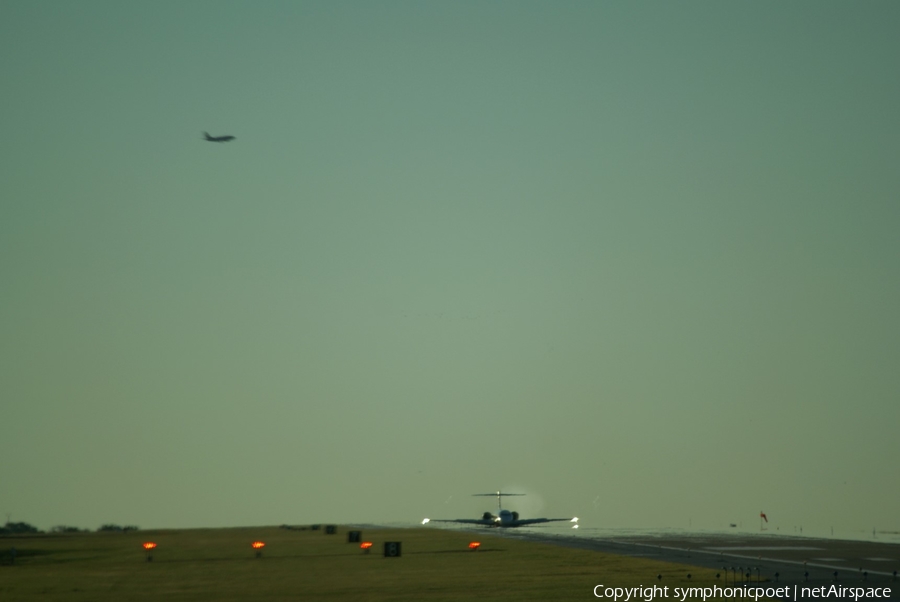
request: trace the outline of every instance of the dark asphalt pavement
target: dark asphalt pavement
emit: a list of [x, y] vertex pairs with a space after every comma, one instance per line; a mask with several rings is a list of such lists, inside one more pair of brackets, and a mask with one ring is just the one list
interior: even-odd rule
[[815, 587], [836, 585], [848, 587], [890, 587], [892, 600], [900, 599], [900, 566], [900, 545], [891, 543], [788, 537], [769, 535], [669, 535], [598, 538], [518, 532], [511, 536], [565, 546], [715, 569], [723, 575], [723, 587], [726, 573], [729, 587], [736, 581], [738, 585], [748, 581], [755, 585], [758, 579], [768, 586], [797, 584], [802, 587]]

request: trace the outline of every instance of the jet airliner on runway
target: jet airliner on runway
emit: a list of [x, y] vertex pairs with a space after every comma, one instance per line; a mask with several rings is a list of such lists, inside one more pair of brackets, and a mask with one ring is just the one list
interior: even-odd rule
[[501, 509], [501, 498], [505, 496], [522, 496], [526, 494], [508, 493], [498, 491], [493, 493], [473, 494], [473, 496], [496, 496], [498, 503], [498, 513], [485, 512], [481, 519], [423, 519], [422, 525], [432, 522], [448, 522], [496, 527], [510, 528], [544, 523], [566, 521], [575, 523], [572, 528], [577, 528], [578, 517], [566, 518], [546, 518], [520, 519], [518, 512]]

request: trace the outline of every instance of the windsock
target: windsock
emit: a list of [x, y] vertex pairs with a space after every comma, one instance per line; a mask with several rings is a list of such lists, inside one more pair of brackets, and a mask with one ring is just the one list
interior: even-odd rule
[[767, 524], [768, 520], [766, 514], [762, 512], [760, 512], [760, 517], [764, 519]]

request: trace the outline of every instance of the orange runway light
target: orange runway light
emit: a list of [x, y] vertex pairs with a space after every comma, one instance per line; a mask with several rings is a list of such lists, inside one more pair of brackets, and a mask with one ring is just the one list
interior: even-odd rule
[[156, 543], [152, 542], [147, 542], [142, 544], [143, 546], [146, 550], [150, 550], [154, 549], [157, 545]]
[[366, 541], [368, 542], [363, 542], [360, 544], [360, 548], [363, 549], [367, 549], [372, 547], [374, 543]]
[[480, 546], [481, 545], [480, 542], [471, 542], [468, 547], [473, 550], [473, 551], [478, 549]]
[[255, 549], [259, 549], [263, 548], [266, 544], [260, 541], [256, 541], [251, 544], [251, 546]]

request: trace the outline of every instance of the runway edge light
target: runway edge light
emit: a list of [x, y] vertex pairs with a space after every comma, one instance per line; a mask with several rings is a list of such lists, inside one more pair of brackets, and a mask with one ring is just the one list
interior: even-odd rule
[[141, 545], [147, 552], [147, 561], [150, 562], [152, 561], [152, 552], [158, 545], [154, 542], [146, 542]]

